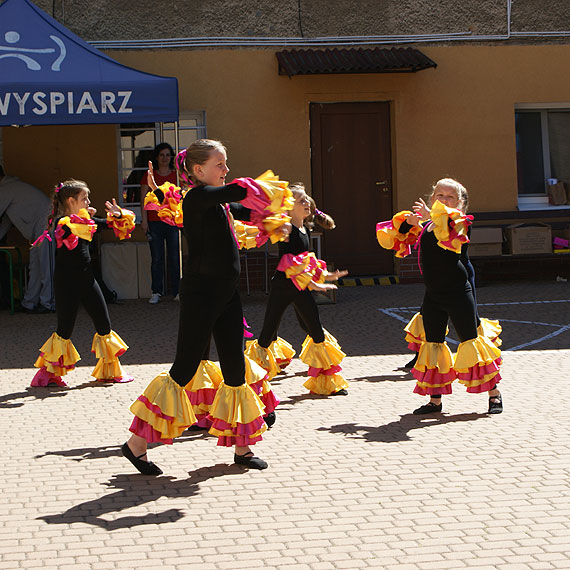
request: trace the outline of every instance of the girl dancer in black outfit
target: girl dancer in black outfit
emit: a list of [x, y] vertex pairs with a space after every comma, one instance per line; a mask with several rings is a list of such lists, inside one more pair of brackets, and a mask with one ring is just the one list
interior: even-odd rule
[[266, 370], [272, 379], [280, 370], [276, 357], [275, 344], [278, 344], [277, 333], [283, 315], [287, 307], [293, 303], [301, 326], [308, 334], [299, 358], [309, 366], [309, 379], [304, 386], [314, 393], [326, 395], [346, 395], [348, 384], [339, 372], [341, 369], [339, 365], [345, 355], [341, 350], [335, 338], [323, 329], [319, 315], [318, 307], [310, 291], [336, 288], [336, 286], [325, 282], [336, 280], [348, 273], [344, 271], [326, 272], [326, 265], [309, 253], [309, 231], [304, 224], [304, 220], [311, 215], [309, 199], [305, 192], [304, 185], [299, 183], [290, 186], [295, 202], [291, 215], [292, 230], [288, 241], [279, 243], [279, 252], [280, 260], [276, 272], [271, 281], [271, 288], [261, 334], [258, 341], [248, 341], [246, 354]]
[[[477, 332], [477, 315], [473, 292], [466, 269], [461, 260], [461, 247], [468, 242], [467, 232], [470, 221], [463, 213], [463, 204], [458, 191], [459, 182], [451, 179], [441, 179], [434, 188], [435, 201], [430, 212], [423, 201], [416, 203], [416, 213], [404, 212], [395, 215], [392, 222], [379, 224], [377, 234], [381, 246], [401, 252], [402, 243], [406, 242], [407, 249], [415, 236], [419, 239], [420, 255], [420, 265], [426, 289], [422, 307], [423, 324], [425, 331], [425, 342], [421, 343], [418, 358], [411, 372], [417, 381], [414, 393], [431, 396], [429, 402], [415, 410], [413, 414], [426, 414], [442, 411], [441, 396], [452, 392], [452, 383], [456, 378], [472, 393], [489, 392], [489, 413], [499, 413], [503, 411], [501, 394], [497, 388], [500, 378], [499, 368], [501, 363], [500, 352], [487, 337]], [[456, 356], [452, 355], [445, 340], [448, 318], [452, 321], [460, 341]]]
[[90, 208], [89, 189], [84, 182], [71, 179], [57, 185], [53, 198], [53, 209], [48, 229], [39, 239], [51, 239], [49, 232], [53, 227], [57, 246], [54, 279], [57, 319], [57, 330], [40, 349], [41, 354], [34, 366], [40, 369], [32, 380], [31, 386], [67, 385], [62, 377], [74, 368], [80, 357], [70, 339], [80, 305], [84, 307], [92, 320], [96, 330], [91, 349], [99, 359], [92, 374], [98, 381], [122, 383], [133, 381], [132, 377], [123, 372], [118, 357], [129, 348], [120, 337], [112, 330], [108, 310], [99, 285], [94, 277], [89, 250], [89, 244], [95, 231], [101, 227], [111, 226], [120, 239], [128, 238], [134, 226], [134, 214], [117, 206], [115, 199], [106, 202], [107, 219], [91, 218], [96, 209]]
[[[197, 420], [184, 388], [195, 376], [212, 334], [216, 343], [224, 380], [219, 386], [210, 410], [211, 434], [218, 436], [218, 445], [235, 447], [234, 463], [257, 469], [266, 469], [267, 463], [253, 454], [249, 447], [261, 440], [266, 427], [263, 419], [264, 405], [245, 380], [246, 372], [243, 350], [243, 313], [238, 289], [240, 266], [236, 236], [233, 227], [233, 217], [249, 221], [253, 210], [233, 202], [241, 201], [257, 210], [257, 219], [268, 215], [254, 198], [257, 189], [252, 179], [239, 179], [224, 186], [228, 169], [225, 147], [218, 141], [203, 139], [193, 143], [176, 158], [181, 178], [191, 186], [182, 200], [184, 234], [188, 243], [189, 260], [185, 266], [180, 292], [180, 317], [176, 356], [170, 371], [156, 377], [131, 407], [135, 417], [130, 429], [133, 435], [122, 447], [123, 454], [142, 473], [152, 475], [162, 474], [161, 469], [146, 458], [147, 443], [158, 441], [169, 443]], [[278, 231], [284, 238], [291, 228], [287, 222]], [[153, 178], [150, 164], [149, 181]]]

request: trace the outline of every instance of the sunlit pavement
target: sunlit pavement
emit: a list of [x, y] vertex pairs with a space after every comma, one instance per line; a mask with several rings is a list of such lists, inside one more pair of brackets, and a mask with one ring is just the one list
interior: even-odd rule
[[[322, 321], [345, 349], [344, 374], [351, 383], [348, 397], [311, 397], [303, 387], [305, 367], [297, 358], [273, 386], [280, 400], [276, 423], [254, 450], [271, 464], [266, 471], [247, 471], [232, 464], [232, 449], [216, 447], [216, 440], [202, 432], [186, 432], [171, 446], [153, 447], [150, 457], [164, 469], [164, 475], [156, 478], [140, 476], [119, 452], [131, 420], [129, 405], [156, 374], [168, 368], [174, 355], [179, 304], [165, 299], [153, 307], [145, 299], [110, 306], [113, 327], [131, 347], [121, 360], [135, 382], [122, 385], [96, 385], [89, 376], [96, 361], [90, 351], [93, 328], [85, 313], [79, 315], [73, 341], [83, 358], [68, 378], [70, 388], [29, 388], [39, 348], [55, 328], [55, 315], [0, 314], [0, 421], [5, 443], [0, 469], [0, 568], [98, 569], [133, 568], [190, 569], [284, 568], [301, 569], [371, 568], [409, 570], [477, 568], [548, 569], [570, 568], [570, 395], [570, 283], [514, 283], [479, 288], [480, 315], [500, 319], [504, 328], [503, 415], [487, 416], [487, 395], [469, 395], [459, 386], [444, 401], [444, 413], [420, 418], [409, 413], [424, 400], [413, 394], [413, 377], [401, 368], [410, 358], [400, 330], [422, 301], [422, 285], [357, 287], [339, 289], [336, 305], [321, 305]], [[255, 335], [259, 334], [266, 295], [257, 293], [243, 297], [246, 317]], [[290, 309], [279, 332], [299, 350], [303, 336]]]

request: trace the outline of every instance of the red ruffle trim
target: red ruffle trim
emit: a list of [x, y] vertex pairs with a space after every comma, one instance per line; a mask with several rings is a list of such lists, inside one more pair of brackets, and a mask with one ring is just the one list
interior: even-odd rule
[[318, 368], [314, 367], [309, 367], [308, 376], [317, 378], [321, 374], [328, 375], [326, 376], [331, 376], [338, 373], [342, 370], [342, 367], [338, 365], [335, 365], [327, 369]]
[[45, 357], [45, 353], [44, 352], [40, 352], [40, 356], [43, 358], [45, 362], [55, 367], [66, 369], [67, 372], [71, 371], [75, 368], [75, 364], [67, 365], [63, 364], [63, 361], [64, 357], [60, 356], [58, 360], [56, 362], [52, 362], [46, 359]]
[[205, 404], [211, 406], [213, 402], [216, 395], [217, 389], [205, 388], [204, 389], [200, 389], [194, 392], [187, 390], [185, 390], [187, 396], [192, 406], [198, 406], [201, 404]]
[[[456, 377], [455, 371], [451, 370], [444, 374], [440, 373], [437, 369], [433, 368], [428, 369], [424, 372], [419, 371], [414, 367], [411, 372], [418, 382], [414, 389], [414, 393], [422, 395], [442, 394], [446, 395], [452, 393], [452, 383]], [[432, 386], [420, 386], [419, 383], [426, 383]]]
[[292, 360], [293, 359], [282, 359], [276, 358], [276, 362], [280, 368], [282, 370], [283, 370], [288, 366], [289, 366]]
[[461, 381], [472, 381], [481, 380], [490, 374], [497, 373], [485, 383], [475, 386], [467, 387], [467, 393], [480, 393], [487, 392], [500, 382], [501, 378], [500, 372], [500, 366], [502, 362], [502, 358], [498, 358], [491, 363], [484, 365], [477, 365], [472, 367], [465, 373], [457, 373], [457, 378]]
[[196, 417], [198, 421], [194, 424], [193, 425], [201, 428], [208, 429], [212, 426], [212, 422], [209, 418], [209, 413], [204, 413], [206, 414], [196, 414]]
[[38, 387], [45, 387], [49, 385], [54, 385], [66, 387], [67, 383], [60, 377], [48, 371], [45, 367], [41, 367], [36, 373], [31, 382], [31, 386]]
[[239, 424], [234, 427], [222, 420], [210, 416], [209, 418], [212, 422], [212, 428], [221, 431], [226, 431], [231, 430], [232, 436], [218, 436], [217, 446], [231, 447], [235, 445], [242, 447], [255, 444], [263, 439], [261, 435], [253, 436], [261, 430], [265, 422], [260, 416], [248, 424]]
[[[154, 443], [158, 442], [166, 444], [172, 444], [172, 439], [166, 439], [161, 437], [160, 432], [156, 430], [145, 421], [135, 416], [129, 429], [134, 434], [145, 439], [149, 443]], [[169, 417], [163, 415], [164, 418]]]
[[[135, 416], [129, 430], [136, 435], [145, 439], [149, 443], [161, 442], [167, 444], [172, 444], [172, 439], [168, 438], [162, 438], [160, 432], [156, 430], [148, 423], [136, 416]], [[171, 422], [174, 418], [163, 413], [159, 407], [153, 404], [143, 395], [137, 397], [145, 406], [148, 409], [155, 415]]]
[[274, 394], [271, 390], [264, 394], [260, 395], [260, 398], [265, 407], [265, 415], [275, 411], [280, 402], [278, 398]]

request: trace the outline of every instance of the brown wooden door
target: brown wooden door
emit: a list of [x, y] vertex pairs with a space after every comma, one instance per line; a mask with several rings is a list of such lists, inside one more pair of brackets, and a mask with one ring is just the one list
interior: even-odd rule
[[382, 249], [377, 242], [375, 235], [376, 222], [390, 219], [393, 214], [392, 205], [391, 153], [390, 140], [390, 103], [310, 103], [312, 183], [312, 192], [318, 207], [332, 216], [337, 224], [336, 229], [323, 232], [323, 258], [328, 262], [334, 262], [335, 268], [346, 269], [353, 275], [383, 275], [393, 273], [393, 253]]

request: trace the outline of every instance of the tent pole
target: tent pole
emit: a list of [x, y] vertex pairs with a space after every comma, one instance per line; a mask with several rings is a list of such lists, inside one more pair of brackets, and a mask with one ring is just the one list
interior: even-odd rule
[[[175, 145], [175, 154], [177, 155], [179, 151], [179, 124], [177, 119], [174, 123]], [[183, 239], [182, 232], [180, 232], [179, 241], [179, 256], [180, 278], [182, 278], [182, 266], [183, 262], [182, 247], [182, 241]], [[181, 187], [180, 186], [180, 178], [179, 174], [178, 169], [176, 169], [177, 177], [177, 186]]]

